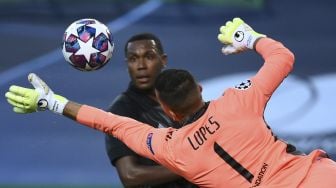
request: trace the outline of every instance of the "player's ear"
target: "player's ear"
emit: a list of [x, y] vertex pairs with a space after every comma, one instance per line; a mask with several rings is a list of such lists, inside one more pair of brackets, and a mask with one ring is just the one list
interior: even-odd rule
[[161, 107], [165, 114], [175, 121], [179, 121], [180, 119], [178, 115], [170, 109], [168, 105], [167, 105], [162, 101], [161, 101], [157, 90], [155, 90], [156, 97]]
[[172, 120], [177, 121], [181, 121], [183, 118], [181, 115], [171, 110], [169, 107], [165, 106], [164, 109], [165, 107], [164, 111]]
[[174, 120], [175, 121], [179, 121], [179, 120], [176, 115], [172, 110], [168, 109], [169, 110], [165, 110], [168, 116]]
[[160, 103], [162, 108], [166, 115], [167, 115], [175, 121], [177, 121], [177, 118], [175, 114], [165, 103], [161, 102]]
[[127, 73], [129, 73], [129, 69], [127, 57], [124, 58], [124, 62], [126, 65], [126, 69]]
[[181, 121], [183, 118], [184, 117], [179, 114], [180, 113], [175, 112], [168, 107], [167, 105], [163, 104], [163, 109], [164, 111], [172, 120], [177, 121]]
[[201, 93], [203, 89], [201, 85], [199, 83], [198, 86], [200, 93]]
[[161, 57], [162, 63], [162, 67], [165, 68], [166, 68], [168, 62], [168, 58], [167, 54], [162, 54]]

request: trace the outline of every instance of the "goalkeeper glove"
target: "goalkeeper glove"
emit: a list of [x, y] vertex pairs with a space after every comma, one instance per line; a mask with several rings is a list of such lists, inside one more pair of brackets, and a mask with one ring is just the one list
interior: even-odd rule
[[59, 114], [62, 114], [65, 106], [68, 101], [67, 99], [59, 95], [54, 94], [52, 90], [48, 86], [47, 84], [34, 73], [30, 73], [28, 76], [28, 79], [35, 89], [31, 89], [13, 85], [9, 89], [9, 90], [5, 95], [8, 101], [13, 107], [13, 111], [17, 113], [30, 113], [38, 111], [43, 111], [47, 109]]
[[266, 37], [267, 36], [256, 32], [248, 25], [242, 20], [239, 18], [234, 18], [233, 21], [228, 21], [225, 25], [220, 27], [220, 33], [218, 36], [218, 40], [224, 44], [225, 45], [222, 49], [222, 51], [225, 55], [237, 53], [244, 51], [248, 49], [252, 49], [254, 48], [254, 44], [256, 40], [262, 37]]

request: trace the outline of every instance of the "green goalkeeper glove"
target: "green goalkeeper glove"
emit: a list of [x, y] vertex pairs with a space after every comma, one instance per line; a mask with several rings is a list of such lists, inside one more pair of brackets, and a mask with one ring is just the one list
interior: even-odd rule
[[222, 51], [225, 55], [237, 53], [244, 51], [248, 49], [252, 49], [254, 48], [254, 44], [256, 40], [262, 37], [266, 37], [267, 36], [256, 32], [248, 25], [242, 20], [239, 18], [235, 18], [231, 21], [226, 22], [225, 26], [221, 26], [220, 29], [220, 33], [218, 36], [218, 40], [224, 44], [225, 45], [222, 49]]
[[68, 101], [67, 99], [59, 95], [54, 94], [52, 90], [48, 86], [47, 84], [34, 73], [30, 73], [28, 76], [28, 79], [35, 89], [31, 89], [13, 85], [9, 89], [9, 90], [5, 95], [8, 101], [13, 107], [13, 111], [17, 113], [30, 113], [38, 111], [43, 111], [47, 109], [59, 114], [62, 114], [65, 106]]

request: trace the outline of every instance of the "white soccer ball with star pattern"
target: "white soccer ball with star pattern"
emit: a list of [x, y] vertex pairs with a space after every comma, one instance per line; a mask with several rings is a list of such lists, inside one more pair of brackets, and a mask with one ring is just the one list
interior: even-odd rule
[[63, 37], [62, 51], [66, 61], [75, 68], [82, 71], [91, 71], [96, 70], [101, 68], [108, 63], [112, 55], [114, 49], [114, 45], [113, 38], [107, 26], [95, 19], [86, 18], [78, 20], [72, 23], [66, 30]]

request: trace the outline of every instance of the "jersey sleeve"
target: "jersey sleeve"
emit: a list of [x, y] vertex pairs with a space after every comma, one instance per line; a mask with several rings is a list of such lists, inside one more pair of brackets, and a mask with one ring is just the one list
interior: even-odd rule
[[257, 73], [251, 79], [241, 83], [234, 88], [231, 88], [224, 93], [231, 100], [226, 100], [235, 104], [232, 104], [238, 108], [242, 107], [248, 112], [252, 112], [258, 114], [263, 114], [266, 105], [268, 101], [276, 89], [287, 76], [293, 68], [294, 60], [294, 56], [291, 51], [290, 51], [279, 42], [269, 38], [262, 38], [257, 42], [256, 47], [256, 51], [264, 58], [264, 63]]
[[142, 123], [130, 118], [117, 115], [92, 107], [85, 105], [83, 105], [79, 110], [76, 118], [77, 122], [92, 128], [103, 132], [112, 135], [123, 142], [131, 149], [140, 155], [148, 158], [158, 162], [162, 162], [160, 161], [166, 158], [161, 156], [165, 154], [165, 147], [166, 149], [165, 139], [167, 132], [170, 128], [164, 128], [158, 129], [146, 124]]
[[292, 70], [294, 62], [294, 57], [293, 53], [279, 42], [269, 38], [263, 38], [257, 42], [256, 46], [256, 50], [263, 58], [265, 62], [261, 68], [252, 80], [259, 88], [265, 96], [270, 97], [276, 89]]

